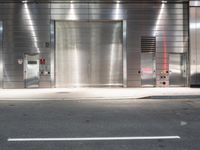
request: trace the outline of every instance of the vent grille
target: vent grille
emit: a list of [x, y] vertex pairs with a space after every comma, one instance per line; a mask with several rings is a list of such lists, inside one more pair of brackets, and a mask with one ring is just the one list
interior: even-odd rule
[[144, 52], [155, 52], [156, 50], [156, 37], [150, 36], [142, 36], [141, 39], [141, 51]]

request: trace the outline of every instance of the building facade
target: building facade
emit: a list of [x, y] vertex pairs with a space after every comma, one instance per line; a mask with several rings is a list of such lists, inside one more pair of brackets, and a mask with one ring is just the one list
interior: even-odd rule
[[200, 1], [170, 0], [166, 1], [156, 0], [142, 0], [102, 1], [104, 0], [94, 1], [90, 0], [86, 1], [48, 0], [50, 1], [40, 0], [25, 1], [13, 0], [0, 0], [0, 88], [49, 88], [72, 87], [175, 87], [200, 86]]

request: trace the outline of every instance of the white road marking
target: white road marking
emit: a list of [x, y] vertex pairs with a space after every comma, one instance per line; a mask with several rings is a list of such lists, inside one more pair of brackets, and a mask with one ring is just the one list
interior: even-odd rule
[[151, 140], [168, 139], [181, 139], [181, 137], [179, 136], [148, 136], [144, 137], [93, 137], [77, 138], [8, 138], [7, 142], [28, 142], [41, 141], [45, 142], [46, 141], [108, 141], [125, 140]]

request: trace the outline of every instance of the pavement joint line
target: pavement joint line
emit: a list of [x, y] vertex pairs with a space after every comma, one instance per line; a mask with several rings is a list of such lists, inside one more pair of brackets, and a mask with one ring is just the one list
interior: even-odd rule
[[108, 141], [131, 140], [153, 140], [170, 139], [181, 139], [181, 137], [179, 136], [139, 136], [137, 137], [91, 137], [75, 138], [8, 138], [7, 141], [10, 142], [38, 142], [36, 141], [40, 142], [57, 141]]

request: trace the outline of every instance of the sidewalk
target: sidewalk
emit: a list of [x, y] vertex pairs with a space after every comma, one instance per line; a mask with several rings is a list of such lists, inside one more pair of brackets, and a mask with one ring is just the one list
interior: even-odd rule
[[169, 98], [173, 97], [174, 98], [178, 97], [183, 98], [192, 98], [197, 97], [195, 98], [200, 98], [200, 88], [58, 88], [54, 89], [1, 89], [0, 92], [0, 100], [78, 100], [99, 99], [128, 99], [133, 98], [131, 99], [151, 98]]

